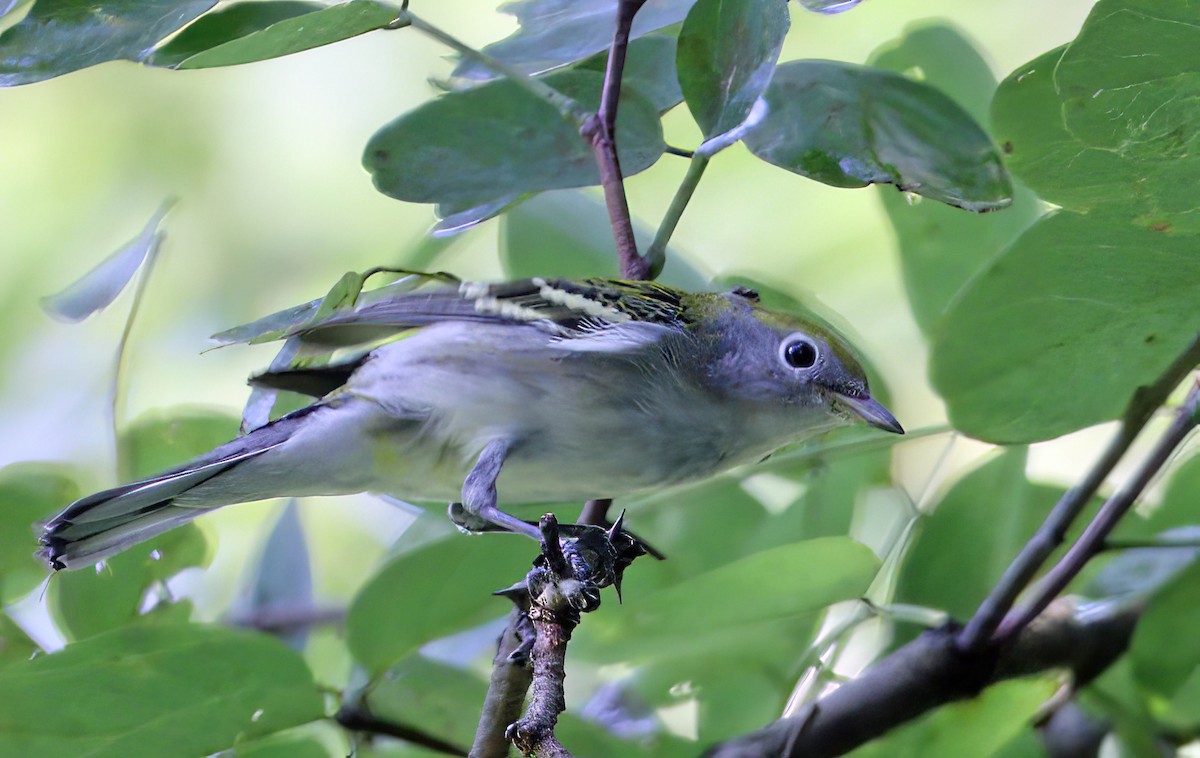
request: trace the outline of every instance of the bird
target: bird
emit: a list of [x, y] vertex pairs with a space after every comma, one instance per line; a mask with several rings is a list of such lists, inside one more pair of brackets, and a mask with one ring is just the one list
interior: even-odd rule
[[782, 446], [852, 422], [903, 435], [898, 420], [871, 395], [864, 369], [849, 341], [820, 318], [768, 310], [753, 289], [693, 293], [646, 281], [540, 278], [488, 283], [461, 281], [449, 275], [414, 275], [331, 306], [292, 309], [308, 318], [268, 336], [285, 339], [309, 360], [277, 361], [249, 381], [254, 387], [302, 392], [314, 402], [260, 426], [179, 467], [78, 499], [42, 525], [37, 556], [54, 570], [87, 567], [221, 506], [280, 497], [380, 492], [410, 500], [450, 502], [451, 517], [465, 531], [505, 530], [539, 539], [538, 527], [509, 514], [500, 504], [552, 503], [624, 496], [702, 479], [764, 458]]

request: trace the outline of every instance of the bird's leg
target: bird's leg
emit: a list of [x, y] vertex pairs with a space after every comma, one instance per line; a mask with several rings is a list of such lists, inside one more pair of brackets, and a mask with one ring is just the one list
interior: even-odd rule
[[489, 531], [493, 525], [514, 533], [523, 534], [537, 540], [542, 539], [539, 528], [500, 510], [497, 506], [496, 482], [509, 450], [509, 441], [498, 439], [489, 442], [480, 455], [475, 465], [464, 481], [462, 503], [450, 503], [449, 512], [450, 518], [461, 528], [470, 531]]

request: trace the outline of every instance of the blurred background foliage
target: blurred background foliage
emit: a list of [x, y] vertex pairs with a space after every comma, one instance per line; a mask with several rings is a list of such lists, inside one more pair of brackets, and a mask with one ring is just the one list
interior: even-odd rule
[[[74, 640], [78, 666], [153, 633], [131, 619], [265, 624], [302, 655], [316, 682], [383, 717], [417, 725], [458, 745], [468, 743], [488, 661], [504, 605], [487, 594], [522, 575], [530, 547], [496, 539], [452, 539], [439, 509], [420, 519], [413, 510], [372, 497], [326, 498], [224, 509], [168, 536], [150, 553], [131, 551], [96, 571], [61, 574], [41, 593], [30, 533], [9, 529], [45, 516], [79, 493], [110, 485], [120, 479], [152, 472], [234, 435], [248, 389], [239, 381], [271, 361], [273, 348], [234, 346], [206, 353], [211, 334], [323, 295], [343, 272], [381, 266], [436, 267], [466, 278], [615, 272], [596, 190], [547, 194], [441, 244], [424, 238], [435, 219], [430, 206], [397, 202], [376, 191], [362, 165], [363, 148], [382, 125], [427, 101], [455, 67], [445, 48], [419, 34], [373, 32], [338, 44], [246, 66], [172, 72], [113, 62], [36, 84], [0, 90], [0, 356], [0, 429], [0, 500], [6, 509], [0, 540], [0, 585], [13, 617], [48, 651]], [[740, 477], [631, 502], [631, 525], [671, 557], [630, 570], [624, 607], [612, 603], [584, 621], [575, 642], [562, 740], [612, 755], [629, 748], [610, 741], [669, 729], [652, 743], [655, 754], [682, 753], [755, 727], [819, 688], [793, 690], [808, 642], [840, 618], [821, 610], [890, 582], [882, 596], [966, 616], [1056, 498], [1094, 456], [1109, 430], [1095, 426], [1054, 441], [1005, 449], [941, 433], [854, 455], [800, 448]], [[1045, 208], [1021, 185], [1013, 208], [985, 217], [914, 200], [890, 187], [839, 191], [772, 167], [738, 144], [713, 160], [673, 239], [664, 281], [697, 288], [710, 279], [762, 281], [783, 296], [818, 301], [851, 328], [897, 418], [914, 431], [945, 425], [948, 415], [930, 380], [928, 337], [949, 345], [934, 366], [943, 393], [969, 395], [979, 343], [1006, 326], [979, 304], [979, 324], [946, 338], [936, 327], [962, 283]], [[795, 9], [781, 59], [814, 58], [866, 63], [926, 80], [955, 99], [1001, 142], [1028, 126], [1018, 119], [989, 124], [990, 88], [1022, 65], [1074, 38], [1093, 3], [1086, 1], [985, 3], [897, 0], [827, 17]], [[258, 650], [233, 631], [195, 641], [231, 667], [198, 674], [169, 667], [154, 692], [169, 693], [193, 675], [214, 688], [235, 675], [249, 681], [246, 703], [268, 703], [273, 722], [230, 710], [206, 716], [218, 743], [248, 755], [338, 754], [344, 736], [328, 725], [260, 740], [259, 736], [313, 719], [337, 704], [271, 689], [280, 681], [305, 681], [305, 666], [281, 647]], [[114, 444], [111, 393], [113, 358], [131, 295], [83, 325], [54, 323], [37, 305], [136, 234], [165, 196], [179, 197], [127, 348]], [[948, 755], [1020, 754], [1024, 723], [1048, 693], [1046, 679], [1009, 685], [900, 735], [896, 744], [926, 745], [939, 733]], [[422, 16], [477, 48], [509, 34], [514, 22], [486, 0], [413, 3]], [[627, 182], [632, 212], [645, 230], [653, 230], [687, 168], [686, 160], [667, 156]], [[886, 622], [863, 623], [839, 658], [839, 674], [854, 674], [890, 637]], [[1183, 698], [1156, 714], [1183, 723], [1194, 685], [1161, 681], [1153, 660], [1117, 674], [1160, 683], [1160, 695]], [[662, 120], [667, 144], [691, 149], [703, 138], [686, 107], [676, 107]], [[35, 646], [3, 616], [1, 665], [27, 656]], [[1073, 210], [1095, 210], [1094, 198], [1063, 197], [1031, 164], [1042, 197]], [[951, 744], [955, 723], [984, 724], [990, 711], [1005, 715], [973, 733], [971, 753]], [[298, 607], [343, 624], [288, 625], [287, 611]], [[37, 714], [35, 701], [0, 719], [0, 733]], [[991, 438], [1021, 442], [1039, 439], [1018, 421]], [[1165, 506], [1156, 515], [1164, 529], [1194, 522]], [[961, 247], [961, 257], [945, 257], [929, 227]], [[0, 684], [0, 703], [20, 700], [20, 679]], [[1101, 419], [1082, 411], [1064, 419], [1061, 432]], [[921, 537], [898, 572], [904, 536], [913, 528]], [[965, 401], [959, 426], [988, 425]], [[917, 525], [915, 513], [940, 501], [939, 518]], [[375, 745], [368, 754], [403, 755], [408, 748]], [[997, 372], [1028, 357], [996, 355]], [[817, 579], [796, 578], [811, 566], [828, 567]], [[1071, 391], [1056, 379], [1051, 398]]]

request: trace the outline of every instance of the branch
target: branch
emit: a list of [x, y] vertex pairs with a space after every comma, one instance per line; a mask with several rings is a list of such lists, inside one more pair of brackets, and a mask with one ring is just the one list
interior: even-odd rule
[[958, 644], [963, 651], [977, 651], [986, 646], [1019, 595], [1029, 584], [1040, 568], [1059, 545], [1064, 541], [1067, 530], [1123, 456], [1156, 410], [1164, 404], [1172, 391], [1200, 361], [1200, 333], [1151, 386], [1137, 388], [1126, 409], [1118, 433], [1082, 482], [1065, 493], [1035, 535], [1029, 540], [959, 635]]
[[618, 0], [616, 28], [608, 57], [599, 111], [581, 126], [580, 133], [591, 144], [598, 167], [623, 278], [639, 280], [648, 278], [651, 274], [650, 262], [638, 253], [616, 148], [616, 120], [625, 61], [633, 18], [647, 0]]
[[507, 727], [519, 717], [532, 677], [528, 664], [527, 642], [533, 638], [526, 607], [522, 609], [520, 598], [513, 598], [517, 606], [510, 614], [509, 622], [500, 637], [487, 692], [469, 758], [502, 758], [508, 755], [508, 740], [505, 734]]
[[1091, 558], [1104, 549], [1105, 540], [1150, 482], [1166, 464], [1200, 420], [1200, 380], [1193, 386], [1171, 425], [1136, 471], [1130, 481], [1106, 502], [1077, 541], [1056, 565], [1047, 573], [1033, 597], [1026, 605], [1011, 612], [1005, 618], [995, 634], [999, 644], [1018, 633], [1035, 619], [1082, 569]]
[[364, 706], [347, 704], [342, 706], [334, 716], [335, 721], [347, 730], [380, 734], [401, 739], [451, 756], [467, 756], [466, 752], [460, 747], [447, 742], [436, 736], [410, 726], [379, 719]]
[[749, 758], [756, 755], [819, 758], [843, 754], [938, 706], [973, 697], [991, 684], [1056, 668], [1069, 668], [1082, 680], [1105, 668], [1126, 649], [1138, 617], [1138, 608], [1106, 604], [1106, 613], [1091, 612], [1095, 605], [1077, 609], [1071, 599], [1056, 600], [1048, 612], [1022, 630], [1007, 648], [964, 651], [957, 645], [955, 631], [949, 628], [928, 631], [869, 668], [861, 676], [846, 683], [816, 703], [791, 716], [782, 718], [758, 731], [716, 745], [705, 754], [710, 758]]

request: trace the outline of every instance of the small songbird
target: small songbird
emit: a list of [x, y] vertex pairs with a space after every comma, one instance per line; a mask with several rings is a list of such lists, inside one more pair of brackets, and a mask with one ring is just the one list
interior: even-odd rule
[[[251, 379], [252, 385], [303, 392], [318, 399], [180, 467], [80, 499], [45, 524], [38, 556], [56, 570], [84, 567], [222, 506], [276, 497], [381, 492], [415, 500], [453, 501], [450, 514], [460, 526], [474, 531], [497, 527], [538, 538], [538, 528], [499, 509], [498, 503], [541, 503], [617, 497], [708, 477], [738, 465], [758, 461], [782, 445], [858, 420], [889, 432], [904, 433], [894, 416], [870, 395], [865, 373], [846, 340], [820, 321], [767, 310], [752, 290], [692, 294], [645, 281], [532, 279], [493, 284], [459, 282], [443, 275], [415, 290], [378, 288], [348, 307], [318, 314], [283, 334], [296, 344], [327, 349], [334, 358], [323, 364], [268, 371]], [[361, 346], [342, 358], [331, 350], [349, 345]]]

